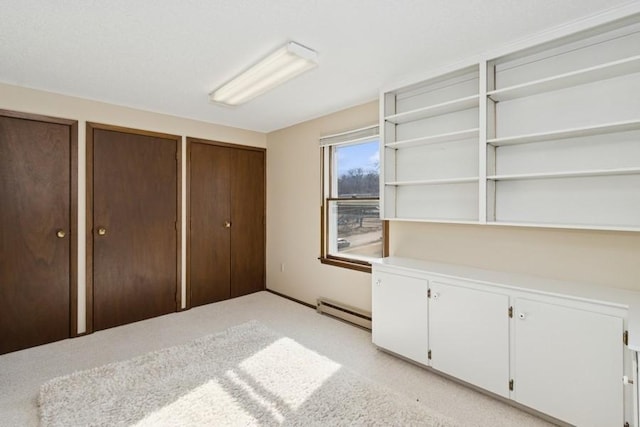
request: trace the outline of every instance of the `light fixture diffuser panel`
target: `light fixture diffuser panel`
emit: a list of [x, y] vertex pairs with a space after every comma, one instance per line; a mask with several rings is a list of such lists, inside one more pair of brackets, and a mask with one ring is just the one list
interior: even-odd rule
[[317, 53], [313, 50], [299, 44], [295, 42], [290, 42], [285, 46], [290, 54], [294, 55], [311, 62], [317, 64]]
[[289, 80], [317, 66], [317, 53], [295, 42], [288, 43], [217, 89], [210, 93], [210, 100], [215, 103], [219, 103], [227, 105], [238, 105], [248, 101]]

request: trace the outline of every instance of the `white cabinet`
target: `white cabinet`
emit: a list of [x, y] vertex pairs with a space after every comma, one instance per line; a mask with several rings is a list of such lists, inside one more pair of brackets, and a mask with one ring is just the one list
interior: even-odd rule
[[457, 281], [458, 285], [443, 281], [430, 280], [429, 329], [431, 364], [433, 368], [505, 397], [509, 397], [509, 295], [486, 291], [473, 283], [464, 283]]
[[427, 298], [428, 286], [427, 282], [421, 279], [404, 275], [374, 272], [373, 277], [372, 300], [372, 335], [373, 343], [397, 354], [423, 364], [428, 364], [428, 311]]
[[623, 370], [623, 349], [621, 338], [623, 334], [623, 319], [590, 311], [522, 298], [518, 298], [515, 304], [515, 332], [513, 360], [514, 366], [514, 398], [518, 402], [575, 425], [584, 426], [624, 426], [624, 404], [622, 376]]
[[637, 425], [637, 404], [633, 386], [623, 384], [624, 375], [637, 382], [637, 374], [632, 366], [632, 353], [622, 342], [630, 319], [639, 317], [628, 307], [640, 307], [640, 296], [636, 293], [533, 277], [395, 257], [373, 263], [372, 304], [373, 326], [373, 341], [377, 346], [566, 422], [581, 426], [610, 426]]
[[640, 95], [640, 15], [635, 14], [587, 28], [533, 45], [521, 43], [522, 49], [503, 49], [500, 56], [481, 55], [467, 67], [433, 75], [421, 81], [382, 91], [380, 124], [383, 186], [381, 215], [383, 219], [506, 225], [640, 231]]

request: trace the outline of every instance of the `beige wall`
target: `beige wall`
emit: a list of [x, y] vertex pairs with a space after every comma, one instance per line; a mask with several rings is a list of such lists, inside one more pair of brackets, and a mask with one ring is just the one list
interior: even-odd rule
[[[375, 102], [352, 108], [268, 134], [267, 138], [268, 156], [267, 176], [268, 181], [267, 212], [268, 221], [267, 274], [267, 288], [313, 304], [318, 296], [328, 297], [367, 310], [371, 310], [369, 274], [321, 264], [318, 260], [320, 241], [319, 227], [320, 217], [320, 161], [318, 143], [319, 136], [375, 123], [378, 117], [378, 104]], [[558, 279], [597, 283], [608, 286], [640, 290], [640, 233], [573, 230], [400, 222], [392, 222], [390, 226], [390, 255], [411, 257], [542, 276]], [[284, 272], [280, 267], [284, 262]]]
[[[5, 109], [77, 120], [79, 124], [79, 161], [78, 234], [78, 332], [85, 332], [85, 292], [86, 288], [85, 273], [85, 257], [86, 253], [85, 236], [85, 191], [86, 185], [85, 170], [85, 125], [88, 121], [178, 135], [183, 136], [182, 147], [183, 153], [182, 176], [182, 218], [186, 216], [186, 193], [185, 189], [186, 157], [186, 136], [196, 137], [253, 146], [266, 147], [266, 134], [249, 131], [150, 112], [94, 101], [13, 86], [0, 83], [0, 109]], [[182, 301], [185, 301], [185, 267], [186, 237], [185, 222], [183, 222], [182, 239]]]
[[[84, 327], [84, 288], [85, 282], [84, 257], [85, 123], [91, 121], [173, 134], [197, 137], [267, 148], [267, 287], [273, 290], [312, 304], [321, 295], [370, 311], [370, 274], [322, 264], [318, 261], [320, 242], [320, 156], [318, 141], [320, 136], [373, 124], [378, 120], [378, 103], [372, 102], [267, 134], [248, 131], [35, 90], [0, 84], [0, 108], [79, 120], [79, 307], [78, 320], [81, 332]], [[390, 226], [391, 235], [390, 246], [392, 255], [466, 264], [480, 267], [603, 284], [609, 286], [640, 290], [640, 233], [606, 232], [394, 222]], [[187, 169], [183, 162], [183, 175]], [[185, 269], [183, 264], [183, 285]]]
[[392, 255], [403, 256], [469, 265], [482, 268], [521, 273], [558, 279], [600, 284], [611, 287], [632, 289], [640, 291], [640, 233], [516, 227], [393, 222], [390, 226], [390, 251]]
[[[314, 305], [318, 296], [327, 297], [370, 311], [370, 274], [322, 264], [318, 259], [320, 252], [320, 227], [321, 181], [319, 136], [353, 129], [377, 123], [378, 103], [372, 102], [267, 134], [267, 288]], [[284, 263], [284, 271], [280, 270]]]
[[172, 134], [181, 135], [261, 147], [266, 147], [266, 134], [208, 123], [105, 103], [10, 85], [0, 83], [0, 109], [7, 109], [25, 112], [79, 120], [80, 134], [80, 141], [84, 140], [84, 122], [88, 121]]

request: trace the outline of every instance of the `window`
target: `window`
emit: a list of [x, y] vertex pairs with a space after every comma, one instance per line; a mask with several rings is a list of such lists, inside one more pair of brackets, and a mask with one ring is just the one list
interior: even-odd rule
[[370, 260], [385, 256], [386, 227], [380, 216], [379, 194], [380, 190], [380, 172], [378, 126], [370, 127], [321, 138], [323, 172], [322, 249], [321, 261], [327, 263], [370, 272]]

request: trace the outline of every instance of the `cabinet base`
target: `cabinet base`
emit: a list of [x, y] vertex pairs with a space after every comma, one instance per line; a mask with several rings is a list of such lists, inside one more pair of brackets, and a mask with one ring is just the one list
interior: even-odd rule
[[514, 401], [493, 393], [440, 371], [436, 370], [431, 367], [417, 362], [381, 347], [377, 346], [374, 345], [378, 350], [403, 360], [404, 361], [422, 368], [429, 372], [456, 383], [462, 385], [479, 393], [492, 398], [515, 408], [558, 426], [563, 427], [572, 427], [572, 425], [563, 421], [543, 413]]

